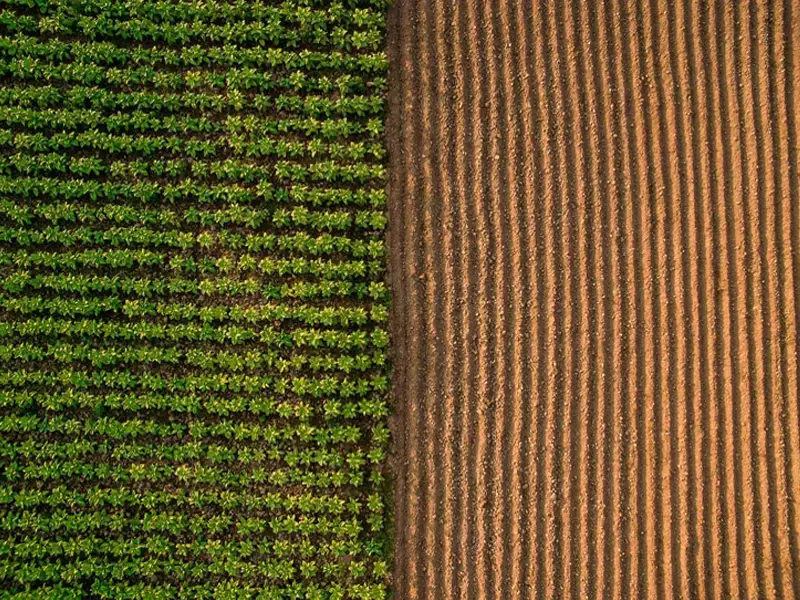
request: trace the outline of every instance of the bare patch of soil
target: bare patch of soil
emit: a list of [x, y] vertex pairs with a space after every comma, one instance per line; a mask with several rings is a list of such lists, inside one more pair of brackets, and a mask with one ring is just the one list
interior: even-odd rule
[[480, 0], [395, 0], [390, 19], [391, 111], [389, 125], [391, 164], [390, 246], [394, 307], [397, 482], [395, 592], [397, 599], [640, 598], [800, 598], [800, 429], [797, 349], [800, 314], [800, 182], [798, 178], [800, 5], [789, 0], [736, 2]]

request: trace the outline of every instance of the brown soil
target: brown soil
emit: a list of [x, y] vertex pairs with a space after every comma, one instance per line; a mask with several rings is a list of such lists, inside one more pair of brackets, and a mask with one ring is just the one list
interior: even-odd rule
[[800, 333], [800, 113], [800, 4], [791, 0], [710, 2], [656, 0], [395, 0], [390, 19], [391, 109], [389, 128], [391, 159], [390, 238], [394, 312], [397, 471], [395, 593], [397, 600], [559, 598], [800, 598], [800, 431], [797, 346]]

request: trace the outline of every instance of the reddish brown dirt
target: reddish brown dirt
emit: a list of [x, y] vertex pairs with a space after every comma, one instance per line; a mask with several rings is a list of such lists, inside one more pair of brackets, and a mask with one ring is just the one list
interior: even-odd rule
[[797, 353], [800, 315], [800, 187], [799, 174], [800, 4], [791, 0], [710, 2], [659, 0], [395, 0], [390, 19], [391, 109], [389, 128], [391, 167], [390, 240], [394, 311], [397, 470], [395, 591], [398, 600], [437, 599], [619, 598], [800, 599], [800, 432]]

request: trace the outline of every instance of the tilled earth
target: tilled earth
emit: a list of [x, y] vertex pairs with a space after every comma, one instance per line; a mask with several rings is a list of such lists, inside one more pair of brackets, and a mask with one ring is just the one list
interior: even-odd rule
[[797, 351], [800, 315], [800, 181], [798, 177], [800, 58], [800, 3], [785, 1], [696, 2], [663, 0], [395, 0], [390, 19], [391, 267], [394, 301], [397, 484], [395, 590], [397, 599], [658, 598], [800, 599], [800, 430]]

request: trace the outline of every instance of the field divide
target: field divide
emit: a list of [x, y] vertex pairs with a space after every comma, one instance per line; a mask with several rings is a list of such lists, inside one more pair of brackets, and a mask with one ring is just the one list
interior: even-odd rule
[[800, 312], [800, 183], [798, 176], [800, 57], [800, 5], [789, 0], [762, 2], [471, 0], [394, 0], [389, 26], [390, 265], [393, 301], [396, 486], [394, 589], [398, 600], [578, 598], [800, 598], [800, 427], [797, 350]]

